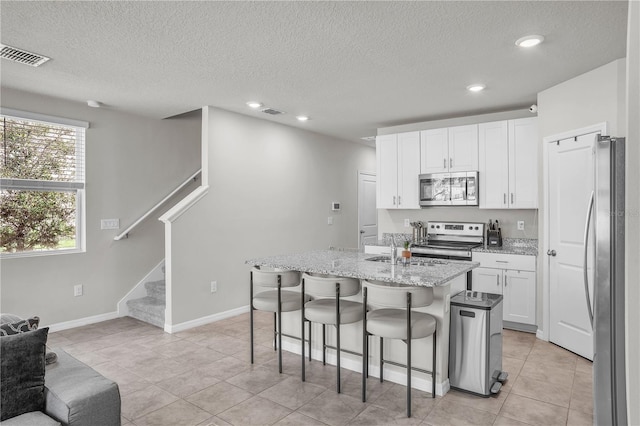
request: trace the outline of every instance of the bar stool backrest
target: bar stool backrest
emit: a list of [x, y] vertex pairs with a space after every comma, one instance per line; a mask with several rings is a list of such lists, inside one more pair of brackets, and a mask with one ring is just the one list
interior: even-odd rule
[[328, 275], [308, 273], [305, 273], [301, 276], [305, 284], [305, 293], [315, 298], [335, 298], [336, 294], [336, 283], [340, 283], [339, 290], [339, 297], [346, 297], [356, 295], [360, 290], [360, 282], [358, 279], [332, 276]]
[[405, 309], [407, 306], [407, 293], [411, 293], [411, 306], [414, 308], [429, 306], [433, 301], [433, 287], [410, 286], [392, 283], [363, 280], [363, 284], [367, 289], [367, 304], [377, 308], [390, 308]]
[[278, 284], [278, 276], [281, 276], [281, 287], [294, 287], [300, 285], [300, 272], [296, 271], [273, 269], [275, 268], [255, 267], [252, 270], [253, 284], [256, 286], [277, 288]]

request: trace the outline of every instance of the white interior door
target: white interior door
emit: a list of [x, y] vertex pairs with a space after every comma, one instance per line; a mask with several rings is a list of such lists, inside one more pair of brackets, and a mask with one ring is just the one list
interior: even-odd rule
[[376, 242], [378, 229], [376, 202], [376, 175], [372, 173], [359, 172], [358, 177], [358, 213], [359, 235], [359, 245], [360, 251], [364, 251], [364, 245]]
[[[549, 227], [549, 248], [556, 253], [549, 255], [549, 310], [550, 322], [549, 335], [550, 341], [589, 359], [593, 359], [593, 334], [589, 318], [584, 287], [584, 236], [588, 205], [594, 186], [595, 165], [594, 154], [596, 134], [562, 140], [558, 143], [552, 143], [548, 152], [548, 160]], [[591, 239], [588, 250], [589, 256], [588, 266], [591, 300], [593, 300], [593, 242]]]

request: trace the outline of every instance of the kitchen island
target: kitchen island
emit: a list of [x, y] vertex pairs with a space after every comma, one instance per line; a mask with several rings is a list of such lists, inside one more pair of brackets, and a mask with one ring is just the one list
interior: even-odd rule
[[[448, 371], [448, 363], [450, 311], [450, 296], [466, 289], [467, 277], [472, 269], [480, 265], [473, 262], [420, 258], [419, 263], [406, 266], [400, 264], [394, 265], [380, 260], [380, 256], [335, 250], [322, 250], [293, 254], [250, 259], [244, 262], [248, 265], [331, 275], [404, 285], [433, 287], [434, 299], [431, 305], [417, 310], [431, 314], [436, 318], [438, 330], [436, 345], [437, 359], [436, 394], [443, 395], [449, 390]], [[413, 341], [412, 358], [416, 367], [428, 370], [431, 365], [431, 338], [424, 338]], [[341, 340], [344, 348], [361, 353], [362, 322], [354, 324], [343, 325], [341, 329], [342, 336]], [[400, 341], [390, 341], [385, 346], [385, 358], [402, 363], [406, 356], [406, 345]], [[283, 333], [300, 336], [300, 312], [283, 313]], [[406, 383], [405, 370], [385, 363], [385, 379], [402, 384]], [[379, 377], [377, 339], [371, 339], [369, 366], [370, 376]], [[415, 372], [412, 381], [413, 387], [430, 392], [431, 386], [430, 376]], [[343, 352], [342, 367], [361, 372], [361, 358]], [[283, 349], [300, 354], [300, 342], [292, 339], [283, 341]], [[322, 359], [321, 339], [315, 338], [312, 347], [312, 355], [314, 359]], [[328, 343], [333, 345], [334, 331], [330, 326], [328, 330]], [[335, 365], [335, 352], [328, 351], [327, 361]], [[361, 293], [349, 299], [361, 301]], [[313, 336], [321, 336], [320, 329], [313, 331]]]

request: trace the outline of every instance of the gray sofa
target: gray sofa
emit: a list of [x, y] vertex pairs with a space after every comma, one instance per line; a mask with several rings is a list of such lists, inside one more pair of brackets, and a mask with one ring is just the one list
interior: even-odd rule
[[44, 426], [53, 425], [76, 426], [119, 426], [121, 422], [121, 401], [118, 385], [100, 374], [82, 362], [60, 349], [45, 354], [48, 328], [38, 329], [39, 317], [34, 317], [24, 320], [12, 314], [0, 314], [0, 363], [2, 380], [0, 380], [0, 418], [2, 426]]
[[29, 412], [2, 422], [2, 426], [44, 426], [53, 425], [86, 426], [119, 426], [121, 422], [121, 402], [119, 389], [117, 384], [101, 375], [88, 366], [60, 349], [55, 350], [58, 357], [57, 362], [46, 366], [45, 377], [45, 412]]

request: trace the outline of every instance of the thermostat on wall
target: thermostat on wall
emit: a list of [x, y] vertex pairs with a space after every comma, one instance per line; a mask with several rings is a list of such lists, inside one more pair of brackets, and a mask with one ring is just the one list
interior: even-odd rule
[[340, 203], [338, 202], [334, 202], [330, 203], [332, 204], [332, 210], [335, 211], [339, 211], [340, 209]]

